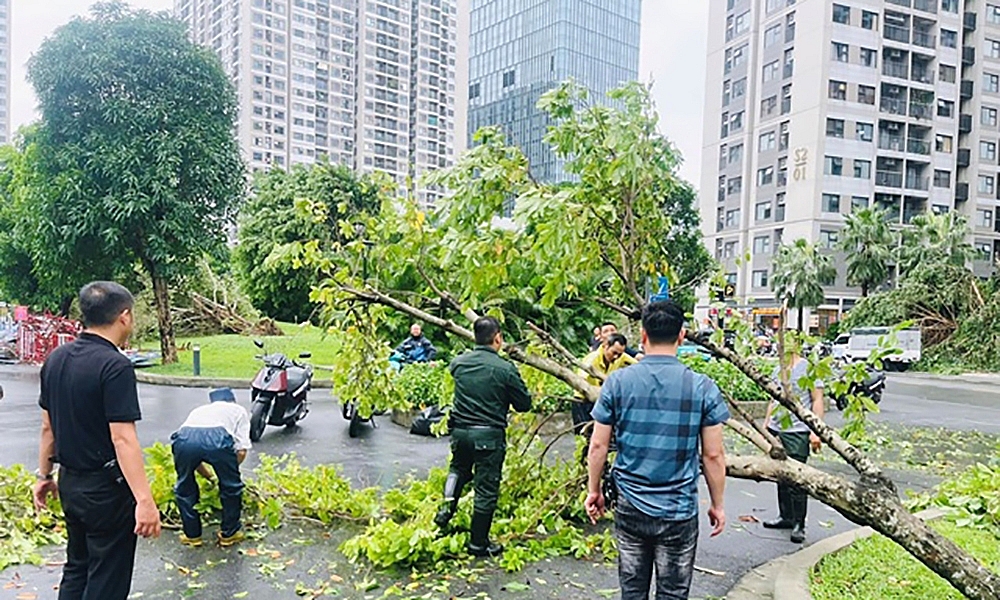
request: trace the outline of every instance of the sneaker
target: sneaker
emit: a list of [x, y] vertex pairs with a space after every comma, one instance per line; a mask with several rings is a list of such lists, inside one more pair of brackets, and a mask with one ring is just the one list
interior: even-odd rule
[[192, 538], [190, 538], [183, 534], [180, 534], [180, 543], [184, 546], [195, 548], [201, 547], [203, 545], [203, 541], [200, 536]]
[[221, 547], [229, 547], [239, 543], [246, 538], [243, 530], [239, 530], [230, 536], [224, 536], [221, 531], [217, 533], [218, 541]]

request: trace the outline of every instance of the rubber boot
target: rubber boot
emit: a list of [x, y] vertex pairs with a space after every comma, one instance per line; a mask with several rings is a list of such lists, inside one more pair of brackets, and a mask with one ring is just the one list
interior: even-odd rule
[[793, 528], [795, 523], [793, 510], [791, 507], [791, 492], [789, 486], [778, 484], [778, 493], [779, 518], [763, 522], [763, 528], [784, 530]]
[[794, 518], [794, 525], [789, 539], [794, 543], [804, 543], [806, 536], [806, 529], [805, 525], [808, 499], [808, 495], [799, 489], [792, 493], [791, 500]]
[[474, 512], [471, 527], [471, 534], [468, 549], [469, 553], [477, 557], [494, 557], [502, 554], [503, 550], [502, 546], [489, 541], [489, 533], [491, 528], [493, 517], [493, 513], [488, 513]]
[[457, 509], [459, 500], [461, 496], [460, 476], [457, 473], [449, 472], [446, 479], [443, 493], [444, 499], [440, 508], [434, 520], [435, 524], [442, 530], [446, 530]]

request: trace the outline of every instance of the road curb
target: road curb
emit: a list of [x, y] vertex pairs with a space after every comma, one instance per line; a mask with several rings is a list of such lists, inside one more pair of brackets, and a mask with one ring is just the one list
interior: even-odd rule
[[[218, 388], [227, 387], [235, 389], [250, 389], [251, 378], [240, 379], [170, 376], [144, 372], [137, 369], [136, 376], [137, 382], [154, 385], [189, 388]], [[332, 389], [332, 380], [320, 380], [313, 378], [312, 389]]]
[[983, 373], [973, 373], [957, 375], [942, 375], [927, 373], [908, 372], [906, 373], [895, 373], [891, 374], [890, 379], [894, 379], [901, 382], [920, 382], [951, 383], [949, 384], [960, 383], [970, 385], [979, 385], [993, 387], [1000, 387], [1000, 378], [997, 374]]
[[[823, 557], [843, 549], [857, 541], [869, 537], [875, 533], [870, 527], [861, 527], [820, 541], [791, 555], [777, 559], [783, 562], [777, 571], [774, 583], [773, 600], [811, 600], [812, 597], [809, 590], [809, 572]], [[944, 515], [945, 511], [941, 509], [929, 509], [915, 514], [919, 518], [925, 521], [937, 519]]]

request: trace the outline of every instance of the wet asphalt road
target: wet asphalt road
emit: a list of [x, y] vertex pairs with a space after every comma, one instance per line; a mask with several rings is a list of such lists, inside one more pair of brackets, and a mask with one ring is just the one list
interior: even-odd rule
[[[286, 530], [270, 536], [262, 543], [279, 548], [295, 561], [277, 575], [265, 575], [266, 567], [259, 559], [207, 548], [200, 555], [179, 547], [170, 534], [155, 542], [141, 542], [133, 592], [144, 598], [192, 598], [223, 599], [248, 591], [248, 598], [295, 598], [294, 583], [316, 580], [318, 572], [360, 581], [365, 576], [355, 573], [334, 547], [351, 532], [336, 529], [331, 532]], [[287, 430], [269, 427], [246, 464], [252, 469], [255, 453], [281, 454], [295, 451], [305, 464], [338, 463], [356, 484], [390, 486], [409, 473], [420, 473], [447, 460], [447, 441], [413, 437], [383, 417], [380, 427], [352, 440], [347, 435], [347, 427], [328, 391], [314, 391], [312, 411], [298, 428]], [[709, 539], [704, 524], [696, 564], [723, 574], [696, 573], [692, 597], [722, 596], [747, 570], [798, 548], [779, 533], [763, 530], [753, 519], [765, 520], [774, 509], [774, 485], [731, 479], [727, 481], [726, 507], [730, 526], [720, 538]], [[972, 429], [1000, 433], [1000, 387], [911, 380], [904, 375], [891, 378], [877, 419], [896, 424]], [[534, 565], [515, 577], [490, 571], [471, 592], [483, 591], [493, 598], [601, 598], [618, 584], [614, 566], [557, 558]], [[0, 406], [0, 464], [24, 463], [33, 467], [37, 458], [37, 380], [30, 373], [14, 379], [0, 369], [0, 380], [7, 393]], [[138, 429], [144, 446], [157, 441], [166, 442], [190, 409], [207, 400], [207, 390], [170, 388], [143, 385], [139, 387], [144, 418]], [[59, 568], [20, 567], [17, 571], [24, 577], [25, 588], [0, 589], [0, 600], [12, 600], [27, 590], [39, 599], [56, 597], [51, 587], [58, 582]], [[822, 504], [810, 502], [809, 542], [850, 529], [853, 525]], [[381, 590], [364, 593], [349, 586], [337, 589], [338, 597], [381, 597]], [[193, 588], [191, 577], [164, 564], [201, 568], [201, 578]], [[503, 589], [506, 583], [514, 580], [534, 586], [528, 591]], [[301, 540], [332, 536], [325, 544], [303, 544]], [[238, 391], [239, 401], [247, 406], [248, 392]], [[13, 570], [0, 574], [0, 581], [9, 582]], [[919, 489], [933, 482], [918, 480], [914, 483]], [[836, 425], [840, 416], [834, 413], [829, 420]], [[703, 504], [708, 496], [702, 485]]]

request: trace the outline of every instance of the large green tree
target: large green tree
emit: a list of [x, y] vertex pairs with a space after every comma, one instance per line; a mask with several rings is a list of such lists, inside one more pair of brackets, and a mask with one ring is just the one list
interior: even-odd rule
[[818, 307], [824, 300], [824, 284], [836, 277], [836, 271], [831, 257], [818, 251], [813, 244], [804, 239], [798, 239], [789, 245], [782, 245], [774, 257], [772, 284], [777, 300], [788, 307], [797, 309], [798, 329], [804, 332], [804, 309]]
[[235, 91], [215, 55], [189, 41], [183, 24], [166, 14], [131, 10], [121, 2], [96, 3], [89, 18], [77, 18], [55, 32], [29, 61], [28, 76], [38, 96], [41, 120], [36, 141], [41, 172], [48, 181], [38, 229], [52, 262], [67, 261], [80, 253], [98, 252], [114, 265], [137, 263], [149, 276], [154, 291], [163, 362], [176, 362], [176, 350], [170, 314], [169, 286], [192, 270], [200, 257], [223, 249], [234, 211], [245, 190], [245, 171], [234, 134], [237, 111]]
[[914, 217], [909, 228], [904, 229], [902, 243], [898, 250], [898, 261], [903, 274], [913, 270], [919, 265], [942, 264], [963, 266], [975, 256], [975, 252], [968, 240], [971, 232], [965, 217], [954, 212], [947, 212], [942, 214], [926, 213]]
[[[298, 264], [288, 252], [289, 245], [301, 240], [322, 240], [325, 245], [342, 240], [339, 223], [365, 213], [371, 213], [380, 207], [376, 185], [368, 178], [359, 178], [348, 168], [322, 162], [312, 166], [296, 165], [290, 171], [276, 170], [258, 174], [251, 197], [241, 210], [239, 221], [238, 244], [233, 254], [235, 272], [240, 285], [257, 309], [278, 320], [304, 320], [312, 317], [317, 305], [309, 300], [311, 290], [318, 280], [318, 270]], [[322, 213], [320, 218], [303, 209], [303, 202], [316, 202]]]
[[[452, 191], [428, 216], [413, 204], [386, 198], [381, 213], [367, 221], [363, 235], [329, 247], [317, 241], [300, 244], [300, 259], [321, 269], [326, 277], [313, 296], [330, 308], [337, 328], [372, 333], [364, 312], [377, 318], [386, 311], [400, 312], [467, 341], [473, 338], [469, 323], [486, 311], [504, 318], [508, 357], [566, 382], [586, 398], [596, 399], [599, 390], [579, 375], [580, 361], [545, 324], [524, 318], [510, 309], [514, 300], [555, 308], [563, 298], [610, 309], [634, 319], [646, 300], [644, 287], [658, 273], [670, 273], [679, 258], [661, 243], [674, 224], [661, 210], [663, 194], [677, 188], [676, 155], [656, 130], [655, 114], [646, 87], [634, 84], [611, 93], [618, 106], [596, 108], [574, 85], [564, 85], [545, 95], [540, 104], [554, 123], [547, 138], [576, 181], [556, 187], [533, 181], [525, 155], [507, 144], [495, 128], [476, 133], [478, 143], [454, 165], [431, 179]], [[728, 400], [738, 416], [727, 424], [762, 450], [766, 456], [728, 456], [727, 471], [730, 476], [798, 485], [854, 522], [867, 525], [890, 537], [972, 599], [995, 600], [1000, 594], [1000, 578], [910, 513], [900, 501], [895, 484], [871, 458], [801, 404], [789, 391], [760, 372], [754, 363], [701, 334], [689, 333], [693, 339], [747, 374], [764, 392], [801, 420], [858, 475], [846, 478], [788, 459], [781, 444], [733, 398]], [[341, 356], [345, 362], [338, 370], [352, 377], [338, 384], [341, 397], [377, 404], [387, 388], [384, 363], [388, 350], [365, 336], [354, 336], [362, 341]], [[416, 285], [401, 290], [383, 275], [414, 267], [421, 276]], [[511, 226], [497, 222], [497, 216], [512, 199], [516, 205]], [[831, 375], [829, 360], [814, 361], [812, 371], [821, 378]], [[822, 281], [824, 269], [814, 250], [808, 266]]]
[[850, 214], [845, 219], [845, 226], [841, 232], [840, 249], [846, 253], [847, 271], [847, 279], [849, 284], [861, 287], [862, 297], [867, 297], [870, 291], [883, 284], [888, 279], [893, 253], [894, 237], [883, 212], [877, 209], [867, 208]]

